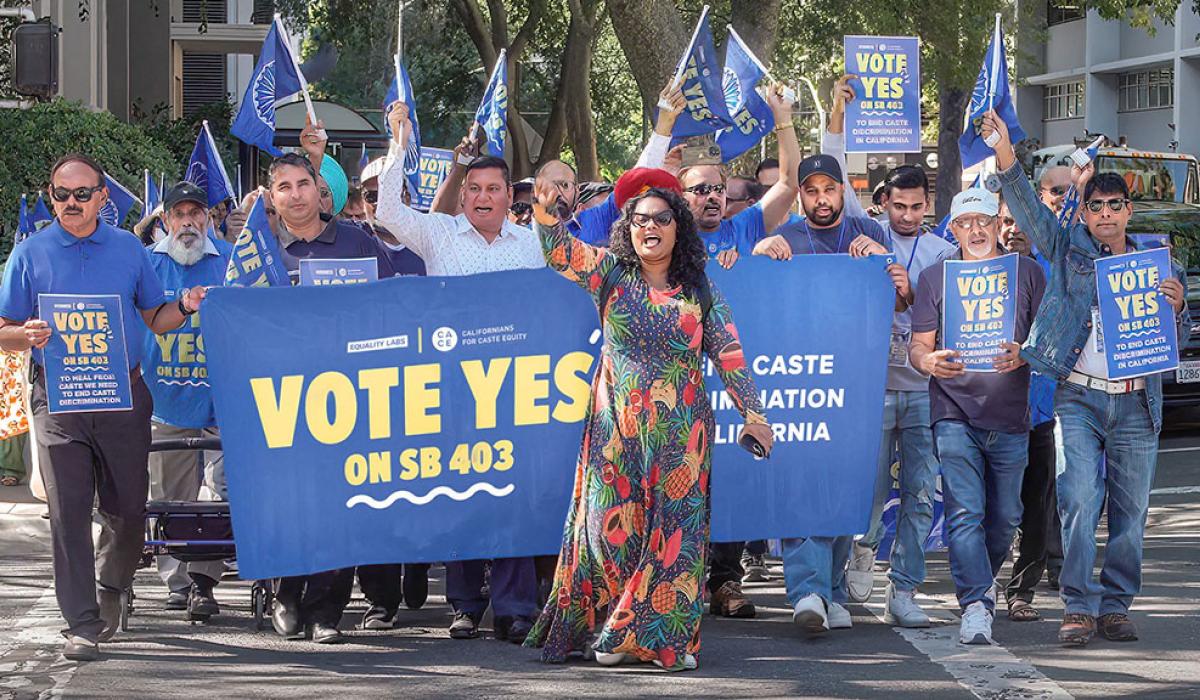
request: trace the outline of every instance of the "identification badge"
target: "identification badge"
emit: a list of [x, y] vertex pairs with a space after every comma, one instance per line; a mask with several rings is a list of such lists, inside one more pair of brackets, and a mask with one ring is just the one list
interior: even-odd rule
[[888, 362], [889, 366], [898, 367], [909, 367], [909, 343], [911, 336], [911, 330], [892, 329], [889, 350], [889, 358]]
[[1105, 350], [1102, 324], [1100, 311], [1098, 307], [1091, 307], [1092, 327], [1094, 333], [1094, 351], [1099, 354], [1103, 354]]

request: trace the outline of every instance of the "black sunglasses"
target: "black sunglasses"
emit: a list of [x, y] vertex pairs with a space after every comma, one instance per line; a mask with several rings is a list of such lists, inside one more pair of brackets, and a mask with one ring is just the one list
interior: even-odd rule
[[101, 184], [93, 187], [81, 187], [73, 189], [69, 189], [61, 187], [53, 187], [51, 190], [51, 195], [54, 200], [61, 203], [66, 202], [73, 196], [76, 201], [81, 203], [90, 201], [94, 194], [105, 188], [105, 184]]
[[1123, 210], [1129, 201], [1121, 197], [1113, 199], [1102, 200], [1096, 199], [1090, 200], [1086, 203], [1087, 209], [1093, 213], [1100, 213], [1106, 204], [1112, 212], [1119, 212]]
[[674, 214], [669, 208], [653, 214], [633, 213], [630, 218], [633, 225], [639, 228], [643, 228], [649, 225], [652, 220], [658, 227], [664, 227], [670, 224], [674, 219]]
[[368, 203], [372, 204], [376, 204], [378, 200], [378, 190], [368, 189], [363, 191], [362, 196], [364, 200]]
[[706, 196], [710, 193], [715, 193], [720, 194], [726, 191], [726, 184], [699, 184], [685, 189], [684, 191], [701, 196]]
[[510, 207], [510, 212], [517, 216], [522, 216], [532, 212], [533, 208], [531, 204], [526, 202], [514, 202]]

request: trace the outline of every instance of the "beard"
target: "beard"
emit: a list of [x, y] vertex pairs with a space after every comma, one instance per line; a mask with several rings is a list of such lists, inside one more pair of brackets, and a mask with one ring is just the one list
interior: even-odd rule
[[204, 240], [202, 235], [193, 231], [171, 234], [168, 239], [167, 248], [167, 254], [177, 263], [184, 266], [191, 266], [198, 262], [204, 255]]
[[842, 208], [834, 208], [828, 216], [822, 216], [815, 213], [806, 212], [809, 221], [818, 227], [828, 227], [838, 220], [842, 213]]

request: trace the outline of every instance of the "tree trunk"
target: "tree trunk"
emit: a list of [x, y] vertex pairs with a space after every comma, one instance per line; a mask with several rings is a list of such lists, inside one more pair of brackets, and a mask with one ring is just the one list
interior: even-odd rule
[[591, 33], [589, 31], [572, 49], [570, 56], [570, 72], [564, 70], [563, 80], [569, 81], [573, 87], [566, 108], [566, 121], [572, 149], [575, 157], [577, 174], [579, 182], [599, 180], [599, 164], [596, 143], [596, 133], [588, 77], [591, 69], [593, 45]]
[[936, 199], [935, 214], [939, 221], [949, 213], [953, 197], [962, 190], [962, 165], [958, 142], [962, 130], [963, 118], [971, 93], [963, 88], [947, 86], [948, 80], [938, 80], [939, 94], [938, 170], [936, 182]]
[[626, 57], [644, 104], [652, 106], [657, 103], [658, 95], [674, 71], [691, 35], [691, 27], [687, 26], [670, 0], [609, 0], [607, 4], [614, 31]]
[[769, 67], [773, 58], [777, 41], [781, 0], [730, 0], [731, 24], [747, 45], [763, 63]]

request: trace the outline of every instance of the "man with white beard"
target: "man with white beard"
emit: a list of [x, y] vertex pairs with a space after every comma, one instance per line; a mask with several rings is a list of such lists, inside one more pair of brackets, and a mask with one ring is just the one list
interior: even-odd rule
[[[209, 385], [199, 313], [194, 313], [177, 329], [163, 335], [145, 334], [144, 375], [154, 401], [151, 428], [153, 440], [216, 436], [216, 422]], [[185, 180], [175, 185], [166, 195], [163, 204], [166, 237], [149, 247], [151, 264], [164, 289], [168, 302], [185, 289], [222, 285], [233, 245], [211, 234], [206, 191]], [[171, 451], [150, 453], [150, 500], [198, 501], [202, 483], [208, 487], [208, 499], [224, 495], [224, 477], [220, 452]], [[201, 561], [184, 564], [169, 556], [160, 556], [157, 563], [160, 575], [170, 591], [165, 606], [167, 610], [187, 610], [189, 619], [206, 619], [219, 611], [212, 592], [223, 571], [223, 561]]]

